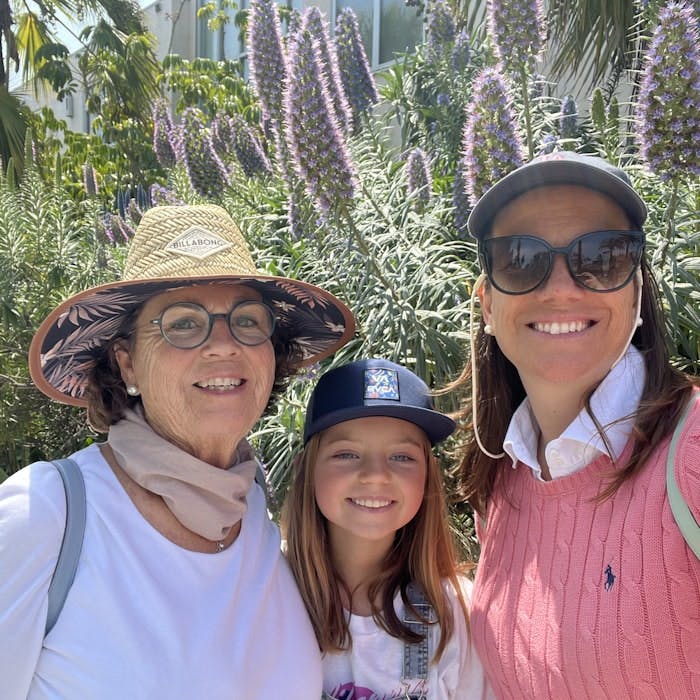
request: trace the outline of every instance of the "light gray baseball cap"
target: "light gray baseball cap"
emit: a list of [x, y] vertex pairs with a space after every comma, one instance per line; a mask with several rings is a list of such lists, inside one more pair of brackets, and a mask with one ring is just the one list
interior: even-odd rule
[[481, 197], [471, 212], [468, 221], [469, 232], [475, 238], [480, 240], [487, 234], [494, 218], [510, 201], [531, 190], [542, 186], [565, 185], [577, 185], [601, 192], [616, 201], [626, 212], [634, 226], [641, 228], [647, 216], [647, 209], [643, 200], [633, 188], [629, 178], [624, 171], [599, 157], [567, 151], [558, 151], [538, 157], [514, 170], [496, 183]]

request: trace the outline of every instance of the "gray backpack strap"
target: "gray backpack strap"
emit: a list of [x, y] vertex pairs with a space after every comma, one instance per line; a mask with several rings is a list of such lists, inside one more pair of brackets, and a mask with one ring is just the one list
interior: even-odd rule
[[[411, 630], [422, 636], [421, 640], [415, 643], [404, 642], [404, 658], [402, 676], [402, 681], [406, 683], [412, 680], [427, 680], [428, 674], [428, 668], [431, 656], [431, 625], [418, 618], [410, 607], [406, 606], [403, 621]], [[407, 595], [408, 601], [424, 620], [433, 623], [437, 620], [433, 609], [419, 586], [412, 582], [407, 587]]]
[[259, 462], [258, 463], [256, 469], [255, 478], [255, 482], [260, 486], [263, 491], [265, 498], [266, 504], [269, 500], [268, 495], [269, 497], [265, 474]]
[[680, 492], [675, 476], [675, 456], [683, 427], [691, 410], [698, 398], [694, 395], [688, 403], [675, 429], [670, 446], [667, 461], [667, 471], [666, 476], [668, 500], [674, 517], [679, 528], [688, 545], [699, 560], [700, 558], [700, 527], [694, 518]]
[[83, 477], [78, 465], [71, 458], [52, 461], [63, 481], [66, 501], [66, 523], [62, 542], [55, 570], [48, 591], [48, 608], [45, 635], [51, 631], [63, 607], [66, 597], [74, 579], [82, 547], [86, 520], [86, 495]]

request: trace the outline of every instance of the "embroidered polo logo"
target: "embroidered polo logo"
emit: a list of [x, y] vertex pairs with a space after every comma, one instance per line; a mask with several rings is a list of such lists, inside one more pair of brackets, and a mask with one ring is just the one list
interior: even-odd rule
[[188, 229], [180, 235], [168, 243], [165, 249], [170, 252], [195, 258], [200, 260], [231, 247], [232, 243], [222, 238], [213, 232], [201, 227], [194, 226]]
[[612, 568], [610, 564], [608, 564], [604, 572], [606, 577], [604, 587], [606, 591], [610, 591], [614, 584], [615, 578], [616, 578], [613, 572]]
[[364, 399], [379, 399], [400, 401], [398, 374], [396, 370], [385, 368], [377, 368], [364, 370]]

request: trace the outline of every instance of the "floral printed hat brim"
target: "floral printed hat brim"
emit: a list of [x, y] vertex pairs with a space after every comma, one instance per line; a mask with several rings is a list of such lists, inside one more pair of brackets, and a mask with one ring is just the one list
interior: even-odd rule
[[152, 296], [166, 291], [196, 284], [219, 283], [244, 284], [257, 290], [276, 315], [276, 333], [297, 343], [302, 355], [301, 365], [313, 364], [331, 354], [351, 338], [355, 327], [353, 315], [345, 305], [325, 290], [297, 280], [260, 274], [256, 267], [246, 240], [226, 210], [216, 205], [155, 206], [144, 213], [131, 242], [122, 279], [81, 292], [60, 304], [41, 325], [32, 342], [29, 355], [30, 374], [37, 387], [49, 397], [60, 402], [81, 406], [86, 405], [85, 393], [96, 359], [104, 345], [117, 336], [127, 316]]
[[32, 342], [29, 355], [30, 374], [35, 384], [44, 394], [59, 402], [79, 406], [86, 406], [84, 393], [97, 356], [105, 343], [115, 337], [128, 314], [153, 296], [166, 291], [196, 284], [219, 283], [243, 284], [257, 290], [274, 311], [277, 329], [294, 339], [302, 353], [301, 367], [315, 363], [332, 354], [352, 337], [355, 327], [354, 317], [349, 309], [331, 294], [310, 284], [285, 278], [260, 276], [252, 277], [215, 276], [177, 280], [171, 278], [106, 284], [77, 294], [59, 305], [41, 325]]

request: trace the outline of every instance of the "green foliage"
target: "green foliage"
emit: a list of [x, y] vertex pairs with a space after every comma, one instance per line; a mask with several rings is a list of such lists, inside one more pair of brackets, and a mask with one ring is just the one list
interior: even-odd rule
[[173, 94], [176, 113], [181, 113], [188, 107], [195, 106], [211, 119], [218, 111], [230, 114], [241, 114], [252, 123], [260, 121], [259, 107], [250, 88], [243, 78], [241, 66], [238, 61], [216, 61], [204, 58], [197, 58], [191, 61], [182, 58], [176, 55], [169, 55], [164, 58], [161, 72], [157, 78], [161, 90], [169, 90]]
[[[100, 128], [109, 140], [121, 135], [119, 124], [125, 120], [136, 120], [142, 127], [151, 107], [150, 102], [155, 93], [155, 71], [157, 66], [152, 37], [148, 31], [140, 7], [131, 0], [79, 0], [75, 2], [60, 0], [28, 0], [22, 3], [4, 2], [2, 36], [7, 52], [3, 59], [21, 69], [22, 80], [33, 88], [37, 96], [43, 88], [51, 88], [60, 100], [75, 91], [79, 80], [87, 92], [90, 109], [100, 112]], [[0, 154], [7, 165], [8, 153], [12, 156], [17, 174], [21, 176], [23, 164], [20, 156], [12, 152], [24, 138], [24, 132], [31, 120], [28, 111], [21, 109], [21, 101], [8, 101], [7, 90], [9, 77], [4, 61], [0, 69]], [[78, 64], [78, 76], [66, 45], [61, 41], [59, 28], [83, 20], [88, 16], [96, 19], [96, 24], [81, 32], [82, 51]]]
[[12, 161], [13, 174], [21, 176], [23, 168], [23, 148], [28, 112], [17, 97], [9, 91], [6, 86], [0, 85], [0, 169], [6, 170]]
[[3, 430], [0, 436], [0, 465], [7, 475], [39, 457], [64, 455], [90, 438], [83, 417], [73, 409], [50, 402], [33, 387], [28, 375], [27, 354], [32, 335], [45, 316], [66, 296], [115, 276], [120, 264], [121, 252], [109, 248], [96, 236], [98, 212], [93, 202], [75, 203], [63, 187], [45, 183], [30, 160], [20, 187], [15, 187], [5, 176], [0, 176], [0, 413]]
[[[65, 122], [56, 118], [50, 109], [44, 108], [39, 115], [35, 115], [31, 123], [35, 134], [37, 166], [43, 177], [48, 180], [58, 177], [68, 196], [77, 202], [86, 197], [83, 181], [83, 167], [89, 160], [96, 170], [100, 201], [108, 209], [114, 209], [118, 191], [128, 190], [134, 193], [139, 184], [146, 187], [155, 182], [163, 182], [166, 176], [156, 159], [152, 149], [152, 123], [141, 126], [131, 118], [112, 125], [111, 134], [114, 141], [108, 142], [98, 134], [69, 131]], [[61, 167], [56, 171], [55, 164], [60, 154]]]
[[438, 61], [427, 60], [424, 55], [424, 47], [420, 46], [414, 54], [406, 54], [382, 73], [379, 91], [387, 111], [387, 117], [400, 128], [402, 150], [407, 150], [413, 146], [428, 145], [434, 157], [452, 171], [460, 152], [464, 117], [464, 108], [471, 98], [471, 87], [474, 76], [484, 64], [484, 54], [478, 47], [471, 52], [470, 63], [461, 70], [455, 71], [450, 64], [449, 53]]
[[[561, 0], [555, 3], [550, 3], [549, 20], [556, 52], [553, 59], [553, 73], [558, 76], [573, 70], [591, 87], [607, 77], [612, 77], [615, 84], [630, 68], [639, 69], [639, 58], [643, 49], [645, 24], [642, 20], [640, 5], [659, 3], [636, 3], [629, 0]], [[655, 18], [650, 12], [646, 20], [653, 22]]]

